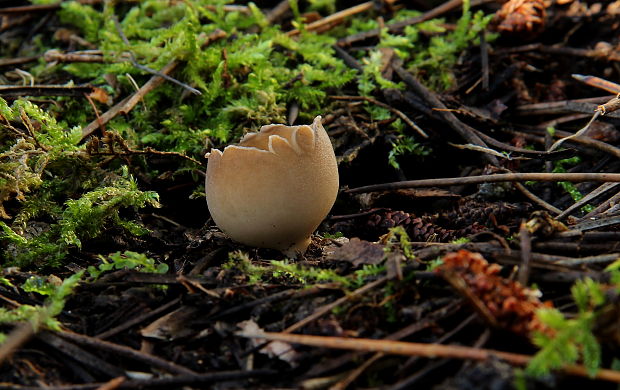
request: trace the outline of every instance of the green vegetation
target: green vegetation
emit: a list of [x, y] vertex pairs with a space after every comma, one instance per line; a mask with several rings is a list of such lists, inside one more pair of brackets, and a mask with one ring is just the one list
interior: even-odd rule
[[[92, 107], [69, 97], [55, 97], [56, 104], [45, 103], [39, 106], [20, 98], [10, 105], [0, 98], [0, 128], [8, 130], [0, 139], [0, 218], [0, 235], [5, 263], [23, 266], [58, 266], [72, 249], [80, 249], [84, 242], [114, 228], [122, 229], [131, 234], [143, 234], [147, 231], [136, 221], [123, 218], [124, 210], [159, 206], [157, 193], [141, 190], [133, 176], [152, 178], [162, 173], [140, 155], [120, 154], [117, 150], [153, 150], [183, 154], [196, 159], [201, 159], [207, 145], [219, 146], [235, 140], [245, 132], [267, 123], [284, 122], [287, 107], [296, 103], [300, 108], [300, 122], [309, 122], [315, 115], [327, 113], [330, 94], [337, 94], [343, 88], [356, 88], [359, 95], [370, 96], [379, 88], [403, 88], [402, 84], [386, 80], [382, 74], [385, 50], [392, 50], [405, 61], [405, 66], [439, 89], [447, 88], [453, 78], [451, 69], [462, 52], [476, 41], [490, 18], [470, 11], [468, 1], [454, 31], [446, 31], [439, 19], [407, 27], [401, 36], [382, 31], [377, 50], [355, 53], [363, 67], [362, 73], [349, 69], [335, 54], [333, 46], [338, 38], [377, 27], [378, 23], [364, 14], [350, 18], [347, 24], [322, 35], [301, 30], [300, 38], [288, 36], [279, 25], [270, 25], [261, 11], [252, 3], [234, 10], [225, 9], [226, 0], [207, 1], [194, 0], [172, 3], [150, 0], [130, 4], [110, 2], [94, 5], [65, 0], [58, 12], [61, 22], [76, 29], [79, 35], [103, 52], [103, 62], [38, 64], [27, 70], [37, 80], [55, 74], [69, 75], [72, 84], [88, 83], [98, 86], [118, 101], [151, 78], [151, 74], [131, 62], [131, 58], [144, 67], [157, 70], [174, 61], [180, 64], [173, 77], [201, 91], [201, 96], [184, 93], [178, 85], [166, 82], [145, 96], [139, 104], [125, 116], [115, 118], [106, 125], [106, 133], [81, 143], [81, 128], [94, 118]], [[425, 155], [430, 152], [408, 133], [399, 119], [391, 125], [395, 136], [388, 162], [398, 169], [398, 156], [409, 154]], [[291, 1], [297, 27], [303, 27], [301, 14], [309, 9], [330, 12], [336, 8], [334, 0], [314, 0], [303, 10], [298, 2]], [[172, 174], [197, 169], [191, 159], [175, 159], [170, 164]], [[365, 108], [374, 119], [386, 119], [393, 115], [385, 109], [365, 102]], [[418, 15], [411, 10], [399, 10], [394, 22]], [[39, 48], [46, 51], [45, 44], [57, 44], [42, 38]], [[202, 185], [197, 177], [195, 194], [200, 194]]]
[[251, 260], [247, 254], [241, 251], [229, 252], [229, 259], [223, 266], [224, 269], [233, 270], [240, 272], [247, 278], [249, 284], [257, 284], [261, 282], [279, 280], [308, 285], [324, 283], [337, 283], [346, 289], [354, 289], [359, 287], [366, 283], [367, 279], [381, 274], [385, 272], [385, 265], [364, 265], [359, 269], [354, 271], [349, 275], [344, 276], [331, 269], [316, 267], [305, 267], [287, 260], [271, 260], [268, 265], [255, 265]]
[[[581, 158], [577, 156], [569, 158], [559, 160], [554, 163], [554, 167], [552, 172], [557, 173], [562, 173], [566, 172], [566, 165], [575, 165], [581, 162]], [[578, 190], [574, 183], [561, 181], [556, 184], [559, 186], [570, 195], [572, 199], [576, 202], [583, 198], [583, 194]], [[586, 205], [581, 208], [581, 210], [586, 213], [591, 211], [595, 208], [591, 205]]]
[[554, 332], [553, 336], [542, 332], [536, 333], [532, 338], [533, 343], [541, 349], [530, 362], [526, 372], [532, 375], [538, 376], [548, 374], [551, 370], [567, 366], [581, 360], [587, 369], [590, 375], [594, 375], [601, 366], [601, 348], [592, 331], [598, 307], [604, 303], [603, 286], [588, 278], [575, 283], [571, 289], [572, 296], [578, 308], [578, 313], [572, 318], [568, 318], [557, 309], [553, 308], [538, 309], [537, 317]]
[[167, 264], [163, 263], [156, 264], [155, 260], [148, 257], [144, 254], [131, 251], [124, 251], [123, 253], [119, 252], [111, 254], [107, 257], [99, 255], [99, 259], [103, 262], [97, 266], [88, 266], [88, 272], [92, 278], [97, 279], [103, 272], [113, 270], [125, 269], [140, 270], [141, 272], [162, 273], [162, 274], [167, 272], [169, 268]]
[[402, 251], [406, 258], [411, 260], [415, 258], [410, 240], [408, 235], [405, 230], [402, 226], [395, 226], [397, 227], [390, 228], [385, 240], [386, 244], [383, 250], [387, 253], [397, 250]]
[[[0, 308], [0, 324], [12, 324], [18, 322], [30, 322], [33, 328], [37, 330], [42, 327], [54, 330], [60, 330], [60, 322], [55, 318], [61, 313], [64, 308], [66, 299], [73, 291], [76, 286], [80, 283], [83, 272], [79, 272], [65, 279], [59, 284], [49, 282], [37, 277], [33, 277], [27, 280], [21, 287], [28, 292], [34, 292], [47, 297], [44, 305], [30, 305], [24, 304], [11, 309]], [[3, 342], [6, 337], [5, 333], [0, 333], [0, 342]]]

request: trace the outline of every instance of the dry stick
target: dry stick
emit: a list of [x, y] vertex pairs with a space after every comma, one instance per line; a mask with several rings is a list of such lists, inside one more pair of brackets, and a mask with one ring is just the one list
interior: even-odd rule
[[603, 103], [613, 98], [614, 97], [608, 95], [599, 97], [569, 100], [549, 102], [538, 103], [522, 105], [515, 107], [514, 113], [520, 115], [544, 115], [571, 112], [568, 106], [572, 104], [587, 103], [592, 103], [594, 104]]
[[517, 46], [499, 50], [494, 53], [497, 55], [502, 55], [521, 52], [534, 51], [539, 51], [554, 54], [568, 55], [593, 58], [599, 58], [611, 61], [620, 61], [620, 56], [615, 51], [611, 55], [607, 55], [596, 50], [591, 50], [567, 47], [551, 46], [546, 46], [539, 43], [534, 43], [521, 46]]
[[388, 183], [365, 186], [346, 190], [349, 193], [360, 193], [389, 190], [416, 188], [422, 187], [445, 186], [468, 184], [475, 184], [505, 182], [518, 181], [557, 181], [580, 182], [620, 182], [620, 174], [612, 173], [508, 173], [504, 174], [499, 174], [476, 176], [414, 180]]
[[[113, 156], [143, 155], [173, 156], [182, 158], [192, 162], [197, 165], [205, 166], [203, 163], [191, 157], [178, 152], [174, 152], [162, 151], [156, 150], [150, 147], [148, 147], [143, 150], [135, 150], [128, 147], [126, 151], [122, 151], [104, 152], [96, 151], [90, 152], [90, 155]], [[103, 115], [100, 117], [103, 118]]]
[[90, 93], [93, 91], [93, 87], [89, 85], [70, 86], [52, 85], [36, 85], [24, 86], [2, 85], [0, 88], [0, 96], [16, 97], [21, 96], [81, 96], [86, 93]]
[[99, 112], [99, 111], [93, 101], [89, 94], [83, 93], [84, 97], [86, 98], [94, 112], [98, 123], [103, 132], [105, 132], [105, 125], [101, 122], [101, 118]]
[[55, 332], [60, 336], [79, 344], [107, 351], [121, 355], [134, 360], [142, 362], [145, 364], [159, 368], [172, 373], [183, 375], [199, 375], [195, 372], [187, 368], [153, 355], [146, 354], [128, 347], [120, 345], [84, 335], [65, 331]]
[[583, 49], [577, 48], [567, 47], [547, 46], [541, 45], [539, 48], [540, 52], [547, 53], [565, 55], [570, 55], [580, 57], [595, 58], [602, 59], [607, 61], [611, 61], [620, 62], [620, 55], [614, 50], [609, 55], [596, 50]]
[[489, 62], [488, 49], [488, 45], [485, 38], [486, 30], [482, 30], [479, 35], [480, 43], [481, 58], [482, 76], [482, 88], [485, 92], [489, 90]]
[[568, 140], [582, 136], [590, 127], [591, 125], [602, 113], [600, 110], [597, 110], [589, 121], [585, 126], [575, 133], [569, 136], [560, 139], [553, 144], [547, 151], [551, 152], [556, 149], [563, 143]]
[[289, 0], [282, 0], [273, 8], [268, 12], [266, 13], [265, 17], [267, 21], [271, 24], [272, 24], [286, 13], [290, 8]]
[[520, 225], [519, 231], [519, 235], [521, 254], [521, 263], [519, 267], [518, 275], [517, 280], [522, 285], [526, 287], [529, 279], [531, 256], [532, 248], [532, 242], [530, 233], [527, 228], [525, 221], [522, 221]]
[[[165, 80], [159, 76], [153, 76], [150, 80], [141, 87], [137, 92], [118, 103], [105, 113], [101, 115], [100, 121], [105, 124], [120, 114], [126, 114], [133, 109], [144, 96], [162, 84]], [[82, 129], [82, 140], [92, 134], [99, 126], [99, 121], [95, 120]], [[227, 35], [223, 30], [217, 30], [211, 33], [205, 44], [206, 45]], [[163, 74], [170, 74], [181, 62], [174, 60], [165, 65], [160, 72]]]
[[46, 62], [80, 63], [103, 63], [107, 61], [103, 58], [103, 53], [99, 50], [91, 50], [79, 51], [64, 53], [56, 49], [52, 49], [44, 52], [44, 58]]
[[131, 319], [120, 325], [98, 334], [93, 337], [100, 339], [105, 339], [113, 336], [119, 333], [153, 317], [167, 310], [181, 301], [181, 298], [177, 298], [155, 309]]
[[[41, 12], [50, 11], [61, 8], [61, 2], [55, 2], [57, 3], [45, 4], [39, 4], [23, 6], [0, 8], [0, 15], [5, 14], [20, 13], [24, 13]], [[103, 2], [103, 0], [78, 0], [77, 2], [81, 4], [94, 4]]]
[[601, 115], [606, 115], [606, 114], [614, 112], [620, 109], [620, 92], [616, 97], [609, 100], [609, 101], [602, 105], [597, 106], [597, 112], [601, 112]]
[[[378, 360], [385, 356], [385, 353], [381, 352], [376, 352], [372, 357], [367, 360], [361, 365], [356, 368], [345, 378], [329, 389], [331, 390], [344, 390], [364, 372], [369, 367]], [[421, 329], [420, 322], [408, 326], [408, 327], [390, 335], [385, 339], [392, 340], [398, 340], [408, 336], [414, 332], [411, 331]], [[444, 342], [470, 323], [477, 316], [473, 314], [464, 321], [461, 322], [456, 328], [445, 334], [436, 343], [442, 343]], [[448, 306], [455, 307], [460, 307], [462, 303], [458, 301]], [[436, 320], [429, 319], [428, 321], [420, 321], [423, 323], [434, 324]], [[411, 365], [411, 362], [406, 362], [404, 366], [406, 367]], [[442, 312], [446, 311], [445, 308], [441, 308]]]
[[[284, 333], [259, 332], [261, 333], [239, 333], [240, 336], [251, 338], [261, 338], [269, 340], [275, 340], [304, 345], [327, 348], [366, 351], [385, 352], [383, 353], [410, 356], [420, 356], [430, 358], [449, 358], [485, 361], [494, 356], [504, 360], [513, 365], [524, 366], [533, 358], [527, 355], [488, 349], [475, 348], [456, 345], [431, 344], [371, 339], [331, 337], [290, 334]], [[607, 369], [601, 369], [592, 377], [595, 379], [604, 380], [620, 384], [620, 372]], [[559, 370], [567, 374], [585, 377], [590, 377], [588, 370], [583, 365], [571, 365]]]
[[[472, 322], [478, 318], [478, 314], [474, 313], [469, 315], [466, 319], [462, 321], [449, 331], [441, 336], [441, 337], [434, 342], [437, 344], [444, 344], [456, 334], [472, 323]], [[410, 368], [421, 358], [417, 356], [411, 356], [405, 363], [400, 366], [398, 373], [402, 373], [410, 371]], [[473, 346], [479, 347], [482, 345], [477, 345], [478, 343]]]
[[[153, 69], [138, 63], [133, 52], [129, 51], [128, 52], [131, 64], [136, 68], [144, 71], [161, 77], [168, 81], [178, 85], [192, 93], [199, 95], [203, 95], [200, 91], [178, 80], [171, 77], [166, 74]], [[114, 15], [112, 19], [114, 23], [118, 33], [124, 43], [129, 47], [131, 44], [126, 36], [123, 31], [119, 21], [117, 17]]]
[[[369, 1], [364, 3], [342, 10], [305, 26], [305, 30], [310, 31], [316, 30], [333, 23], [337, 23], [346, 18], [353, 15], [364, 12], [374, 7], [374, 1]], [[287, 33], [288, 36], [294, 36], [300, 33], [300, 29], [295, 29], [288, 32]]]
[[569, 215], [575, 210], [585, 205], [595, 198], [608, 191], [613, 189], [619, 185], [620, 183], [604, 183], [598, 187], [566, 209], [560, 214], [555, 219], [561, 220]]
[[112, 379], [106, 383], [96, 388], [95, 390], [114, 390], [118, 388], [123, 382], [125, 382], [126, 378], [122, 376], [120, 376]]
[[[607, 143], [587, 137], [578, 137], [574, 138], [570, 138], [567, 142], [572, 142], [596, 149], [604, 152], [614, 156], [617, 158], [620, 158], [620, 149]], [[544, 144], [544, 138], [537, 135], [529, 134], [525, 134], [521, 132], [510, 130], [502, 130], [509, 134], [523, 135], [526, 139], [531, 140]], [[571, 135], [571, 133], [563, 131], [557, 130], [556, 129], [555, 136], [562, 137], [567, 137]]]
[[620, 253], [613, 253], [609, 254], [605, 254], [594, 256], [590, 256], [579, 258], [569, 259], [565, 259], [554, 262], [557, 264], [562, 265], [570, 267], [580, 266], [585, 264], [590, 265], [594, 264], [609, 263], [616, 261], [620, 257]]
[[11, 66], [24, 64], [30, 62], [36, 61], [39, 57], [40, 56], [32, 56], [28, 57], [21, 57], [5, 59], [0, 59], [0, 67], [5, 66]]
[[[408, 337], [423, 330], [430, 328], [439, 320], [452, 314], [462, 307], [464, 302], [461, 300], [451, 300], [451, 302], [428, 314], [418, 321], [412, 323], [387, 336], [386, 339], [399, 340]], [[357, 352], [349, 352], [338, 357], [323, 365], [319, 368], [316, 368], [307, 373], [308, 376], [322, 376], [329, 372], [333, 372], [355, 360], [359, 360], [363, 353]]]
[[[388, 32], [393, 33], [401, 32], [405, 27], [423, 22], [437, 17], [461, 6], [463, 0], [450, 0], [426, 12], [422, 15], [387, 25]], [[339, 40], [337, 44], [340, 46], [349, 46], [354, 43], [360, 41], [379, 36], [381, 30], [378, 28], [372, 30], [349, 36]], [[474, 0], [470, 2], [472, 7], [480, 5], [492, 0]]]
[[[275, 375], [277, 372], [273, 370], [240, 370], [236, 371], [220, 371], [206, 374], [190, 375], [181, 375], [139, 380], [126, 380], [117, 387], [120, 389], [154, 389], [158, 388], [165, 389], [172, 389], [181, 388], [185, 386], [192, 386], [192, 388], [208, 388], [203, 386], [210, 383], [229, 381], [237, 381], [243, 379], [262, 376], [266, 377]], [[7, 385], [3, 383], [2, 390], [39, 390], [43, 389], [48, 390], [96, 390], [102, 386], [106, 385], [106, 383], [95, 383], [68, 385], [52, 386], [41, 387], [35, 386]]]
[[542, 207], [548, 211], [553, 214], [561, 214], [563, 211], [550, 204], [545, 201], [530, 191], [524, 186], [520, 183], [515, 182], [513, 184], [522, 194], [535, 203]]
[[389, 105], [379, 101], [373, 98], [364, 96], [330, 96], [331, 99], [338, 100], [358, 101], [363, 100], [389, 110], [393, 113], [399, 117], [408, 125], [425, 138], [429, 138], [427, 134], [409, 118], [402, 112]]
[[598, 219], [592, 220], [585, 220], [573, 226], [571, 230], [566, 231], [562, 232], [556, 234], [556, 237], [568, 237], [579, 236], [583, 234], [583, 232], [609, 226], [620, 224], [620, 216], [613, 216], [609, 217], [603, 217]]
[[125, 370], [121, 368], [109, 363], [90, 352], [58, 336], [53, 333], [44, 331], [37, 334], [37, 339], [54, 348], [63, 354], [70, 357], [85, 367], [98, 373], [98, 375], [103, 375], [107, 378], [117, 376], [122, 376], [126, 374]]
[[490, 145], [501, 149], [520, 154], [526, 157], [543, 159], [546, 160], [557, 160], [570, 157], [574, 155], [573, 151], [569, 150], [563, 150], [551, 152], [531, 150], [517, 147], [504, 143], [493, 138], [476, 129], [470, 127], [464, 124], [469, 129], [481, 138], [486, 143]]
[[[393, 64], [392, 67], [403, 81], [412, 88], [415, 93], [431, 104], [434, 108], [442, 110], [447, 110], [447, 108], [439, 99], [436, 95], [425, 87], [408, 72], [398, 65]], [[483, 140], [460, 121], [458, 119], [454, 114], [448, 111], [438, 111], [438, 114], [464, 139], [468, 142], [475, 145], [487, 148], [487, 146]], [[496, 166], [500, 164], [499, 163], [496, 157], [486, 154], [481, 155], [490, 163]]]
[[30, 322], [26, 322], [19, 325], [12, 330], [9, 334], [6, 339], [0, 346], [0, 364], [1, 364], [12, 355], [15, 351], [29, 340], [34, 334], [34, 330], [32, 325]]
[[361, 295], [372, 289], [376, 288], [386, 282], [388, 280], [387, 276], [367, 284], [340, 298], [315, 310], [312, 314], [283, 330], [283, 333], [292, 332], [301, 328], [328, 313], [335, 308], [353, 297]]
[[[387, 281], [388, 277], [384, 277], [372, 282], [371, 282], [336, 300], [330, 303], [318, 308], [310, 315], [283, 330], [283, 333], [293, 332], [303, 327], [330, 312], [335, 308], [344, 303], [352, 298], [362, 294], [381, 285]], [[265, 348], [269, 343], [268, 341], [257, 346], [246, 352], [247, 355], [255, 351]], [[217, 314], [214, 318], [219, 316]]]
[[[602, 141], [597, 140], [587, 137], [576, 137], [571, 139], [567, 142], [573, 142], [587, 146], [602, 151], [611, 155], [617, 158], [620, 158], [620, 149], [614, 146]], [[569, 133], [561, 131], [556, 131], [557, 135], [561, 136]]]
[[580, 219], [578, 220], [581, 221], [588, 220], [593, 217], [600, 214], [607, 209], [613, 204], [617, 204], [620, 200], [620, 192], [618, 192], [608, 199], [597, 206], [590, 212], [585, 215]]
[[602, 89], [609, 92], [614, 93], [620, 93], [620, 85], [604, 79], [595, 76], [587, 75], [575, 74], [570, 75], [575, 79], [586, 84], [587, 85]]
[[231, 308], [210, 315], [207, 319], [211, 321], [240, 312], [249, 312], [251, 308], [285, 300], [306, 297], [317, 294], [323, 291], [324, 286], [315, 286], [304, 290], [292, 289], [285, 290], [259, 299], [235, 306]]
[[590, 114], [585, 114], [577, 113], [575, 114], [563, 115], [563, 116], [552, 119], [538, 124], [537, 127], [545, 129], [549, 127], [554, 127], [570, 122], [578, 121], [587, 118], [591, 116]]

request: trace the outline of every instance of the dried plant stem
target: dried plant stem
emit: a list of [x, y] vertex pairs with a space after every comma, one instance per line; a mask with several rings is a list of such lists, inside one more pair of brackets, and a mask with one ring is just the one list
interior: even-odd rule
[[[429, 105], [435, 109], [440, 117], [465, 140], [473, 145], [480, 146], [484, 148], [489, 148], [486, 144], [476, 133], [472, 131], [472, 128], [460, 121], [453, 113], [446, 111], [447, 107], [443, 104], [435, 93], [431, 91], [423, 85], [410, 73], [398, 65], [391, 66], [398, 75], [414, 92], [425, 100]], [[500, 165], [496, 157], [485, 153], [483, 156], [490, 164], [496, 166]]]
[[400, 118], [408, 125], [424, 138], [428, 138], [428, 135], [408, 117], [405, 114], [389, 105], [381, 102], [373, 98], [364, 96], [332, 96], [329, 98], [336, 100], [350, 100], [354, 101], [363, 100], [389, 110]]
[[525, 186], [520, 183], [514, 183], [514, 186], [525, 196], [529, 199], [534, 202], [548, 211], [552, 214], [561, 214], [563, 211], [550, 204], [536, 195], [529, 191]]
[[[305, 26], [305, 30], [309, 31], [313, 31], [329, 25], [335, 23], [337, 23], [350, 16], [370, 10], [375, 4], [373, 1], [368, 1], [335, 13], [326, 17], [309, 24]], [[294, 36], [299, 34], [301, 30], [295, 29], [287, 33], [288, 36]], [[395, 0], [391, 0], [390, 3]]]
[[147, 354], [125, 346], [98, 339], [93, 337], [66, 331], [60, 331], [55, 333], [65, 339], [84, 346], [106, 351], [134, 360], [142, 362], [149, 365], [175, 374], [184, 375], [199, 375], [195, 372], [187, 368], [153, 355]]
[[[488, 349], [475, 348], [456, 345], [429, 344], [384, 340], [317, 336], [280, 333], [262, 332], [254, 334], [240, 334], [241, 336], [251, 338], [260, 338], [270, 340], [277, 340], [292, 343], [318, 347], [363, 351], [370, 351], [409, 356], [418, 356], [432, 358], [451, 358], [484, 361], [494, 356], [502, 359], [513, 365], [524, 366], [531, 360], [532, 356]], [[604, 380], [620, 384], [620, 372], [607, 369], [600, 369], [594, 377], [595, 379]], [[564, 373], [577, 376], [590, 377], [585, 367], [580, 365], [571, 365], [560, 370]]]
[[285, 329], [283, 332], [287, 333], [292, 332], [301, 328], [313, 321], [332, 311], [335, 308], [349, 300], [362, 294], [368, 291], [378, 287], [387, 281], [387, 276], [369, 283], [361, 287], [349, 294], [317, 309], [310, 315]]
[[11, 333], [7, 337], [5, 342], [0, 345], [0, 364], [1, 364], [12, 355], [15, 351], [29, 340], [34, 334], [34, 328], [30, 322], [25, 322], [15, 327]]
[[475, 184], [520, 181], [541, 181], [596, 182], [620, 182], [620, 174], [614, 173], [507, 173], [505, 174], [499, 174], [476, 176], [449, 178], [427, 179], [407, 181], [379, 184], [366, 186], [350, 189], [345, 192], [352, 193], [360, 193], [378, 191], [402, 189], [425, 187], [432, 187], [447, 186], [467, 184]]
[[120, 376], [112, 379], [104, 384], [103, 384], [95, 389], [98, 390], [113, 390], [117, 389], [120, 385], [126, 381], [126, 379], [124, 376]]
[[[83, 128], [82, 133], [82, 140], [89, 136], [99, 128], [101, 123], [105, 124], [120, 114], [126, 114], [132, 110], [144, 96], [162, 84], [165, 80], [158, 75], [153, 75], [150, 80], [146, 83], [135, 93], [119, 102], [98, 118]], [[225, 37], [227, 33], [219, 29], [211, 33], [203, 46], [209, 44], [214, 41]], [[170, 74], [181, 62], [173, 59], [158, 72], [162, 74]]]

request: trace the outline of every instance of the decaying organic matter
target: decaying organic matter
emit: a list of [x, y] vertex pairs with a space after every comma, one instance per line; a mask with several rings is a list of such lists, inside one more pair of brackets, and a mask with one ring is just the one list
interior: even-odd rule
[[[307, 388], [476, 389], [606, 387], [603, 381], [620, 383], [619, 297], [620, 283], [620, 140], [619, 121], [620, 1], [544, 0], [333, 1], [146, 0], [140, 1], [66, 0], [54, 3], [39, 1], [0, 6], [0, 147], [0, 378], [3, 389], [98, 389]], [[227, 146], [248, 132], [239, 145]]]

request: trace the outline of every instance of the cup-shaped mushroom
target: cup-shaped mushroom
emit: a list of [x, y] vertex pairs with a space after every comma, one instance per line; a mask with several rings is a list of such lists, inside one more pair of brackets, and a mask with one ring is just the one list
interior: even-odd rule
[[337, 163], [330, 139], [317, 116], [311, 125], [292, 126], [272, 125], [263, 126], [258, 133], [248, 133], [237, 145], [228, 146], [222, 151], [215, 149], [209, 154], [206, 178], [206, 192], [208, 207], [212, 217], [219, 228], [234, 240], [247, 245], [280, 250], [289, 255], [305, 251], [310, 242], [310, 236], [332, 208], [338, 192], [339, 184]]

